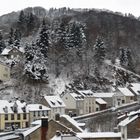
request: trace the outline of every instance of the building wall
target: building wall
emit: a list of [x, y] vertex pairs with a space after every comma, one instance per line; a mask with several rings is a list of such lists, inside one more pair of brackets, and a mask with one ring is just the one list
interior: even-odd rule
[[115, 138], [111, 137], [113, 138], [83, 138], [83, 140], [121, 140], [121, 138]]
[[59, 113], [61, 115], [65, 114], [65, 107], [53, 107], [53, 108], [50, 106], [49, 105], [45, 99], [44, 98], [41, 100], [41, 104], [42, 104], [50, 108], [51, 110], [50, 117], [51, 119], [55, 119], [55, 115]]
[[96, 102], [94, 97], [85, 97], [84, 100], [84, 114], [86, 114], [91, 113], [96, 111]]
[[128, 123], [127, 130], [127, 134], [128, 138], [136, 138], [140, 137], [140, 115], [137, 119], [129, 124]]
[[12, 49], [10, 52], [9, 50], [8, 56], [10, 59], [17, 58], [21, 58], [23, 55], [24, 54], [17, 49], [16, 48]]
[[110, 98], [102, 98], [103, 100], [107, 102], [107, 108], [109, 108], [113, 106], [113, 97], [108, 97]]
[[24, 113], [20, 114], [20, 118], [18, 121], [17, 114], [14, 114], [14, 120], [11, 119], [11, 115], [13, 114], [8, 114], [8, 120], [5, 120], [5, 114], [1, 114], [0, 117], [0, 129], [1, 131], [5, 129], [5, 127], [11, 127], [13, 125], [19, 124], [19, 128], [23, 128], [28, 127], [26, 126], [28, 122], [29, 124], [29, 115], [30, 114], [26, 113], [26, 119], [23, 118], [23, 114]]
[[6, 81], [10, 80], [10, 68], [5, 65], [1, 64], [0, 65], [0, 80], [2, 81]]
[[66, 105], [66, 108], [69, 109], [76, 109], [76, 100], [68, 93], [66, 93], [62, 98], [62, 99]]
[[25, 140], [41, 140], [41, 128], [38, 129], [32, 133], [28, 136], [27, 136]]
[[134, 97], [132, 96], [126, 96], [125, 99], [126, 103], [130, 103], [134, 101]]
[[121, 106], [126, 103], [126, 101], [125, 96], [119, 95], [121, 96], [113, 96], [113, 105], [114, 107]]
[[41, 117], [48, 116], [49, 120], [51, 116], [51, 110], [45, 110], [43, 114], [43, 110], [41, 110], [40, 113], [37, 111], [30, 111], [29, 114], [29, 119], [30, 123], [36, 120], [41, 119]]

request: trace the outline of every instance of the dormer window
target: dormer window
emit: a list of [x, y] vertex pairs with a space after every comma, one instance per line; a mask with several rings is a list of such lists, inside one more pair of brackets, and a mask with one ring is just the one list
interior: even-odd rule
[[54, 105], [56, 104], [52, 101], [50, 102]]
[[26, 111], [26, 107], [23, 107], [22, 109], [25, 114]]
[[62, 102], [58, 101], [57, 101], [61, 106], [62, 104]]
[[39, 109], [42, 109], [42, 106], [40, 104]]
[[7, 113], [8, 113], [8, 107], [6, 105], [4, 109], [3, 107], [4, 112]]

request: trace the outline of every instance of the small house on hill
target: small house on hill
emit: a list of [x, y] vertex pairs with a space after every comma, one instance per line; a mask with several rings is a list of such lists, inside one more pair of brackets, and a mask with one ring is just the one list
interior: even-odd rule
[[19, 49], [15, 47], [11, 48], [6, 48], [2, 51], [1, 56], [1, 57], [11, 59], [17, 58], [18, 59], [22, 57], [24, 53], [24, 49], [20, 47]]

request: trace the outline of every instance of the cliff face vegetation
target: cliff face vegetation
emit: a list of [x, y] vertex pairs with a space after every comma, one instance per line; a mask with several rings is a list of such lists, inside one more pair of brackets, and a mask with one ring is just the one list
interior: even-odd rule
[[[133, 82], [139, 80], [131, 72], [140, 73], [140, 47], [139, 49], [140, 41], [140, 21], [130, 14], [124, 15], [120, 13], [116, 13], [109, 11], [90, 9], [72, 9], [66, 8], [54, 9], [52, 8], [48, 11], [40, 7], [36, 7], [34, 8], [28, 8], [18, 12], [14, 12], [0, 17], [0, 28], [1, 32], [0, 39], [0, 51], [2, 52], [4, 48], [9, 47], [24, 48], [25, 52], [24, 57], [20, 62], [17, 60], [12, 68], [12, 78], [17, 80], [16, 86], [18, 87], [17, 92], [20, 88], [23, 92], [26, 84], [27, 91], [22, 93], [28, 95], [29, 88], [28, 84], [32, 84], [33, 87], [35, 82], [37, 87], [39, 87], [38, 93], [33, 92], [36, 99], [35, 93], [38, 96], [43, 94], [41, 86], [43, 82], [43, 88], [50, 92], [52, 92], [57, 89], [60, 94], [65, 88], [91, 89], [94, 91], [110, 91], [112, 86], [123, 86], [130, 82]], [[60, 85], [64, 88], [59, 89]]]

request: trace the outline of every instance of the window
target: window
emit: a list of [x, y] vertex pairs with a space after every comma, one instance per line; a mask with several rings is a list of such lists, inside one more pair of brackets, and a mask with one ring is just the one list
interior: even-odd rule
[[40, 116], [40, 111], [38, 111], [38, 116]]
[[46, 116], [48, 116], [48, 111], [46, 111]]
[[45, 114], [43, 110], [42, 112], [42, 116], [45, 116]]
[[14, 114], [11, 114], [11, 120], [14, 120]]
[[133, 97], [131, 95], [130, 100], [133, 100]]
[[125, 100], [122, 100], [122, 103], [125, 103]]
[[5, 120], [8, 120], [8, 114], [5, 114]]
[[17, 114], [17, 120], [20, 120], [20, 114]]
[[26, 119], [26, 113], [23, 114], [23, 119]]
[[36, 116], [36, 112], [34, 110], [33, 114], [34, 118]]

